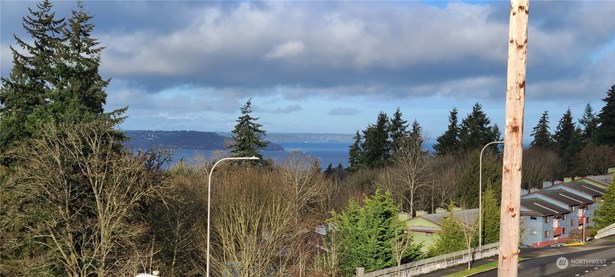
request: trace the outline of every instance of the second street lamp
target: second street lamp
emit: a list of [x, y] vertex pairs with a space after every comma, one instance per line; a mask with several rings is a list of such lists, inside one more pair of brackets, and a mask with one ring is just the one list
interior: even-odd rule
[[494, 144], [502, 144], [505, 142], [503, 141], [492, 141], [494, 142], [487, 143], [482, 149], [480, 153], [479, 162], [479, 249], [483, 248], [482, 247], [482, 155], [487, 146]]
[[207, 208], [207, 243], [206, 272], [206, 276], [209, 277], [210, 275], [209, 269], [210, 267], [210, 213], [211, 203], [210, 205], [211, 199], [211, 180], [214, 169], [218, 164], [224, 161], [231, 160], [259, 160], [258, 157], [253, 156], [251, 157], [229, 157], [218, 160], [212, 167], [209, 173], [208, 180], [208, 185]]

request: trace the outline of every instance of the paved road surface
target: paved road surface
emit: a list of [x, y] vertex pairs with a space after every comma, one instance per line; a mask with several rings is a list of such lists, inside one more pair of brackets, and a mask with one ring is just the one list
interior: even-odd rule
[[[604, 277], [615, 276], [615, 242], [603, 239], [590, 242], [585, 246], [569, 247], [551, 248], [535, 251], [522, 252], [521, 257], [528, 259], [519, 263], [518, 276], [597, 276]], [[497, 276], [497, 269], [473, 276], [488, 277]]]
[[[532, 249], [522, 249], [521, 256], [525, 260], [519, 263], [518, 276], [568, 276], [615, 277], [615, 242], [612, 241], [613, 237], [599, 240], [590, 241], [584, 246]], [[426, 277], [438, 277], [465, 270], [467, 265], [463, 265], [431, 273], [423, 276]], [[568, 261], [568, 266], [564, 269], [558, 268], [556, 263], [559, 257], [565, 257]], [[497, 276], [497, 269], [472, 276], [488, 277]], [[496, 260], [498, 256], [476, 262], [472, 265], [475, 266]], [[592, 262], [601, 264], [599, 265], [589, 266]]]

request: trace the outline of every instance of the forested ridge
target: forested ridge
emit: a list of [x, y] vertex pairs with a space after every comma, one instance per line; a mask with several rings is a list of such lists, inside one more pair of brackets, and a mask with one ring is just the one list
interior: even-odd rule
[[[220, 135], [214, 132], [188, 131], [162, 131], [140, 130], [127, 130], [122, 132], [124, 132], [129, 139], [125, 144], [129, 149], [140, 149], [144, 150], [156, 147], [175, 149], [204, 150], [225, 150], [227, 146], [233, 142], [230, 137]], [[274, 143], [272, 143], [262, 150], [273, 151], [284, 151], [283, 147]]]

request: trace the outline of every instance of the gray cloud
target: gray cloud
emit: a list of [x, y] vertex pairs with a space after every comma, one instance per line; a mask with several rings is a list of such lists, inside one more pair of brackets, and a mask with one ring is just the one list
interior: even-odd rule
[[295, 105], [297, 104], [293, 105], [290, 105], [283, 108], [278, 107], [273, 110], [269, 111], [271, 113], [278, 113], [287, 114], [293, 112], [301, 111], [302, 109], [303, 108], [299, 105]]
[[[248, 95], [280, 97], [291, 101], [312, 97], [342, 98], [352, 96], [379, 100], [402, 99], [435, 95], [465, 99], [469, 97], [495, 99], [502, 99], [505, 88], [509, 4], [505, 2], [473, 3], [452, 2], [441, 8], [418, 2], [332, 2], [225, 2], [221, 3], [193, 1], [167, 2], [130, 1], [126, 2], [88, 2], [86, 6], [95, 16], [96, 34], [106, 47], [102, 59], [102, 72], [105, 77], [114, 77], [113, 82], [125, 81], [121, 89], [109, 88], [111, 104], [131, 100], [131, 108], [144, 109], [170, 108], [179, 112], [196, 112], [204, 108], [227, 113], [236, 112]], [[607, 1], [581, 2], [534, 2], [531, 7], [528, 58], [528, 99], [547, 100], [556, 97], [562, 101], [584, 98], [580, 91], [599, 98], [613, 81], [613, 49], [605, 46], [613, 43], [615, 3]], [[5, 29], [5, 5], [3, 1], [3, 23], [2, 62], [3, 76], [9, 60], [6, 56], [7, 35], [15, 31]], [[166, 97], [164, 92], [187, 84], [191, 93]], [[595, 52], [602, 49], [608, 49], [596, 61]], [[20, 11], [11, 5], [11, 11]]]
[[359, 112], [358, 109], [354, 108], [342, 107], [337, 107], [334, 109], [330, 110], [328, 114], [330, 115], [339, 116], [351, 116], [356, 114]]

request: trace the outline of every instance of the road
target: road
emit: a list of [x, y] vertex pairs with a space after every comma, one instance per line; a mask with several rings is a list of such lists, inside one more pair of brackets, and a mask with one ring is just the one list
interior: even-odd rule
[[[595, 240], [583, 246], [551, 248], [536, 250], [523, 250], [520, 257], [527, 259], [519, 263], [518, 272], [518, 276], [602, 276], [615, 276], [615, 242], [610, 239]], [[488, 277], [497, 276], [497, 269], [472, 276]]]

